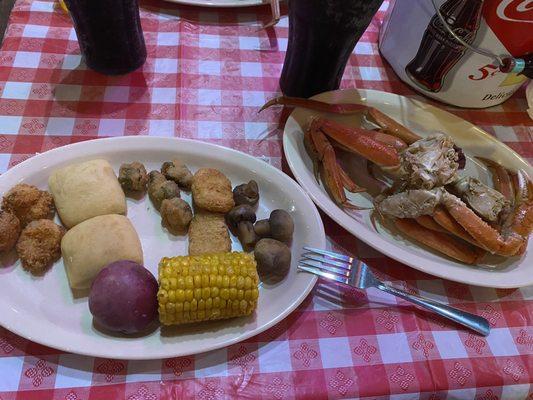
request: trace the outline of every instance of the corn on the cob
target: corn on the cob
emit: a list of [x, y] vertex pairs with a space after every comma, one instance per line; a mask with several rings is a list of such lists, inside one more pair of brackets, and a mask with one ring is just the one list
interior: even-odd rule
[[258, 297], [258, 277], [255, 260], [252, 254], [235, 252], [193, 256], [181, 256], [162, 259], [159, 264], [159, 286], [158, 297], [160, 322], [165, 325], [181, 324], [249, 315], [256, 309]]

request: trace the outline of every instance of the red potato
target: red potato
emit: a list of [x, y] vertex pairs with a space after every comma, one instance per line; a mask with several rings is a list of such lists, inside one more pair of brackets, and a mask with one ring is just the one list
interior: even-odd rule
[[144, 331], [157, 317], [157, 299], [158, 283], [154, 276], [144, 267], [132, 261], [122, 260], [110, 264], [99, 272], [92, 285], [89, 297], [89, 309], [95, 321], [103, 327], [111, 331], [132, 334]]

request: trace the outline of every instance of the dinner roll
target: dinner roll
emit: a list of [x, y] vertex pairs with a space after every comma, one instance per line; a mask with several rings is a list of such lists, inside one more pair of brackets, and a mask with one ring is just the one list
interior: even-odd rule
[[126, 214], [126, 201], [124, 193], [111, 166], [106, 160], [98, 159], [89, 161], [69, 165], [53, 172], [49, 179], [49, 186], [59, 215], [64, 225], [68, 228], [72, 227], [83, 221], [96, 216], [110, 214]]
[[114, 214], [98, 216], [87, 220], [77, 225], [65, 234], [61, 243], [62, 256], [70, 286], [74, 289], [88, 289], [99, 271], [112, 262], [122, 260], [130, 260], [143, 265], [143, 254], [140, 240], [131, 222], [125, 216]]

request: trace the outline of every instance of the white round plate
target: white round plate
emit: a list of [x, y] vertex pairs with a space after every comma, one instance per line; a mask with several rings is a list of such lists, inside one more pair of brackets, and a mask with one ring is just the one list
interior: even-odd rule
[[269, 0], [167, 0], [167, 1], [179, 4], [191, 5], [205, 7], [244, 7], [261, 5], [265, 4], [269, 4]]
[[[321, 209], [343, 227], [363, 241], [388, 256], [426, 273], [454, 281], [481, 286], [499, 288], [513, 288], [533, 285], [533, 241], [530, 241], [525, 256], [506, 259], [499, 257], [488, 257], [481, 266], [475, 267], [466, 265], [444, 257], [429, 249], [416, 244], [379, 223], [379, 218], [371, 219], [371, 211], [345, 212], [332, 201], [321, 184], [317, 183], [313, 174], [312, 164], [304, 148], [302, 126], [305, 127], [308, 118], [319, 113], [302, 109], [296, 109], [289, 118], [285, 126], [283, 142], [286, 159], [296, 179]], [[438, 108], [422, 102], [390, 93], [371, 90], [353, 90], [328, 91], [312, 98], [331, 103], [364, 103], [375, 107], [422, 136], [426, 136], [437, 131], [443, 132], [451, 136], [457, 145], [463, 149], [468, 159], [466, 168], [463, 174], [476, 177], [486, 183], [491, 184], [490, 174], [484, 166], [471, 157], [482, 156], [493, 160], [511, 169], [523, 169], [532, 177], [532, 167], [511, 149], [479, 128], [460, 118]], [[347, 193], [347, 197], [355, 204], [365, 207], [372, 207], [371, 197], [366, 194], [355, 194]], [[348, 125], [357, 126], [361, 123], [358, 116], [343, 116], [328, 114], [327, 117]], [[351, 166], [353, 172], [362, 165], [355, 163]]]
[[[257, 215], [259, 219], [267, 218], [271, 210], [281, 208], [289, 211], [295, 220], [295, 231], [292, 247], [292, 263], [289, 275], [277, 285], [261, 285], [257, 311], [249, 317], [181, 327], [163, 333], [158, 329], [143, 337], [110, 336], [94, 329], [86, 298], [74, 299], [70, 290], [62, 261], [58, 261], [41, 279], [33, 277], [22, 269], [18, 261], [11, 266], [0, 268], [0, 325], [30, 340], [65, 351], [94, 356], [121, 359], [155, 359], [188, 355], [224, 347], [251, 337], [269, 328], [284, 318], [303, 301], [316, 282], [316, 276], [296, 272], [296, 265], [303, 246], [308, 245], [325, 248], [325, 234], [318, 211], [304, 191], [287, 175], [263, 161], [238, 151], [202, 142], [173, 138], [144, 137], [140, 136], [103, 139], [83, 142], [55, 149], [36, 156], [18, 165], [0, 176], [0, 193], [4, 193], [15, 184], [24, 182], [47, 190], [47, 180], [52, 171], [59, 167], [75, 162], [97, 158], [107, 159], [117, 171], [122, 162], [142, 161], [148, 170], [160, 169], [162, 162], [177, 158], [183, 160], [193, 172], [202, 167], [217, 168], [227, 175], [234, 185], [254, 179], [258, 182], [261, 197]], [[187, 237], [172, 236], [162, 229], [159, 215], [146, 196], [140, 200], [128, 199], [128, 216], [134, 224], [142, 242], [145, 265], [157, 278], [157, 264], [162, 256], [187, 255]], [[233, 250], [241, 250], [238, 242], [234, 241]], [[190, 202], [190, 196], [182, 191], [182, 197]]]

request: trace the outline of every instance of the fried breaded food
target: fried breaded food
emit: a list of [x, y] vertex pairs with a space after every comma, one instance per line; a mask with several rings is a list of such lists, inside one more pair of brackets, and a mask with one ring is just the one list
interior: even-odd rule
[[204, 212], [199, 212], [194, 215], [189, 228], [189, 255], [196, 255], [218, 253], [231, 251], [231, 241], [226, 223], [223, 214]]
[[10, 251], [15, 245], [19, 237], [21, 231], [21, 227], [19, 219], [13, 214], [9, 212], [0, 211], [0, 253]]
[[119, 175], [118, 179], [121, 186], [124, 190], [139, 192], [143, 192], [146, 190], [146, 186], [148, 182], [148, 175], [144, 166], [142, 163], [135, 161], [136, 162], [121, 164], [119, 171]]
[[202, 168], [196, 172], [193, 178], [192, 189], [192, 194], [195, 205], [204, 210], [217, 213], [228, 213], [235, 205], [233, 197], [231, 182], [225, 175], [216, 169], [208, 168]]
[[29, 223], [22, 231], [16, 245], [16, 249], [24, 269], [35, 275], [41, 275], [49, 269], [53, 263], [59, 259], [61, 255], [61, 242], [62, 238], [65, 233], [65, 229], [48, 219], [40, 219]]
[[2, 209], [15, 215], [19, 220], [23, 228], [32, 221], [42, 219], [53, 219], [55, 212], [54, 200], [51, 194], [46, 191], [43, 191], [34, 186], [22, 183], [15, 186], [8, 191], [4, 196], [2, 204]]

